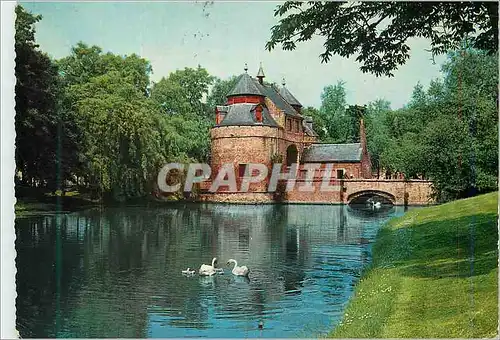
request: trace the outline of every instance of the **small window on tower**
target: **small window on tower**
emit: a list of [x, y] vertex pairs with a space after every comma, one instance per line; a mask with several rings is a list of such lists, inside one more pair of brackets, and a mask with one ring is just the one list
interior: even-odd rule
[[245, 176], [245, 171], [247, 164], [239, 164], [239, 176], [240, 178]]
[[287, 122], [287, 130], [290, 131], [292, 130], [292, 124], [291, 119], [288, 119]]
[[297, 133], [300, 131], [299, 123], [298, 119], [296, 122], [295, 120], [296, 128], [295, 129]]
[[256, 116], [256, 121], [258, 122], [262, 122], [263, 119], [262, 114], [262, 108], [259, 104], [259, 106], [257, 106], [255, 110]]

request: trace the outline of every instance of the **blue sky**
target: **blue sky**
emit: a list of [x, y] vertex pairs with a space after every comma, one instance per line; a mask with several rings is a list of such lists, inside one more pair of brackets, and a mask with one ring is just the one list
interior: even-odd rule
[[246, 62], [249, 67], [249, 73], [255, 75], [262, 61], [267, 81], [280, 83], [285, 76], [287, 86], [303, 105], [319, 107], [321, 102], [320, 97], [323, 87], [341, 80], [346, 82], [348, 104], [364, 104], [382, 97], [390, 101], [393, 108], [401, 107], [409, 100], [414, 85], [418, 82], [427, 85], [432, 79], [440, 76], [440, 66], [445, 60], [444, 56], [436, 57], [436, 64], [431, 63], [431, 55], [424, 50], [429, 48], [429, 43], [422, 39], [410, 41], [411, 57], [395, 74], [392, 78], [363, 74], [354, 58], [333, 57], [328, 64], [322, 64], [319, 57], [323, 50], [323, 40], [319, 37], [299, 45], [295, 51], [283, 51], [279, 48], [270, 52], [265, 50], [265, 44], [270, 36], [270, 29], [278, 20], [274, 15], [274, 9], [280, 3], [270, 2], [217, 2], [206, 6], [203, 1], [189, 2], [47, 2], [21, 1], [23, 6], [34, 13], [43, 15], [43, 20], [37, 24], [36, 38], [41, 49], [56, 59], [69, 55], [71, 47], [79, 41], [100, 46], [104, 50], [123, 55], [135, 53], [149, 60], [153, 68], [152, 80], [156, 81], [175, 70], [200, 65], [205, 68], [213, 75], [223, 78], [242, 73]]

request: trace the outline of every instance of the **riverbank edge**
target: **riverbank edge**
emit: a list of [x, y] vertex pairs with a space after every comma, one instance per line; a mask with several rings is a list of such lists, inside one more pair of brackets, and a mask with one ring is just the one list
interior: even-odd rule
[[[165, 207], [166, 206], [189, 204], [206, 204], [229, 205], [246, 205], [250, 206], [261, 205], [318, 205], [341, 206], [347, 204], [341, 203], [316, 202], [312, 203], [296, 202], [259, 202], [255, 203], [245, 202], [208, 202], [188, 200], [174, 200], [170, 201], [150, 200], [143, 201], [139, 204], [134, 202], [112, 203], [96, 202], [91, 201], [87, 202], [67, 205], [63, 202], [60, 203], [34, 202], [22, 199], [16, 199], [14, 206], [16, 218], [26, 217], [40, 215], [53, 215], [59, 213], [66, 213], [97, 208], [141, 205]], [[419, 207], [434, 206], [431, 204], [425, 205], [408, 205], [408, 207]], [[404, 206], [402, 205], [393, 205], [396, 206]]]
[[[340, 323], [328, 334], [328, 338], [449, 338], [497, 338], [498, 331], [498, 191], [487, 194], [411, 211], [401, 217], [391, 219], [380, 229], [373, 247], [372, 262], [363, 272]], [[466, 255], [473, 244], [473, 261]], [[450, 256], [454, 251], [457, 256]]]

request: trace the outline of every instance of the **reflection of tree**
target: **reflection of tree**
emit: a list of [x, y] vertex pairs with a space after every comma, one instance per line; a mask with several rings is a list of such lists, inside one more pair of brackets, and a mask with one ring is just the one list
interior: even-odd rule
[[[65, 217], [61, 226], [62, 252], [62, 284], [59, 292], [61, 304], [61, 330], [57, 335], [53, 326], [56, 315], [56, 287], [54, 274], [56, 225], [54, 217], [33, 218], [16, 221], [18, 258], [18, 312], [22, 335], [39, 337], [54, 336], [103, 337], [146, 337], [153, 316], [158, 316], [166, 327], [187, 327], [200, 330], [210, 327], [215, 315], [223, 314], [230, 319], [264, 318], [270, 308], [291, 293], [300, 293], [308, 276], [318, 259], [312, 256], [324, 247], [331, 249], [334, 244], [355, 244], [364, 234], [364, 222], [372, 218], [340, 206], [269, 205], [256, 206], [240, 205], [181, 204], [159, 208], [132, 207], [80, 212]], [[251, 271], [249, 281], [233, 277], [227, 267], [226, 274], [211, 278], [183, 277], [179, 271], [188, 267], [197, 269], [203, 263], [210, 263], [213, 257], [218, 257], [220, 266], [224, 266], [229, 257], [237, 259], [240, 265], [248, 265]], [[339, 267], [339, 280], [331, 283], [332, 291], [346, 289], [343, 279], [348, 271], [357, 268]]]
[[341, 243], [345, 242], [345, 231], [347, 219], [344, 207], [342, 207], [339, 212], [338, 226], [338, 230], [337, 237], [340, 242]]

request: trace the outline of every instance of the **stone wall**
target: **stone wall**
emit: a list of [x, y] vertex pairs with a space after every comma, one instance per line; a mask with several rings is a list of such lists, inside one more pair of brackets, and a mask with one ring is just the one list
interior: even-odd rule
[[422, 205], [435, 203], [431, 197], [432, 191], [432, 182], [423, 180], [411, 180], [407, 181], [403, 180], [366, 179], [350, 179], [344, 181], [345, 190], [344, 195], [344, 203], [349, 203], [349, 198], [358, 193], [365, 191], [379, 191], [386, 192], [394, 196], [396, 201], [395, 204], [401, 205], [405, 204], [405, 196], [407, 205]]
[[274, 203], [273, 195], [268, 193], [248, 192], [250, 193], [217, 193], [212, 194], [208, 193], [200, 195], [200, 201], [203, 202], [226, 203], [244, 203], [248, 204], [265, 203]]
[[[409, 181], [397, 180], [381, 180], [361, 179], [345, 180], [341, 181], [334, 179], [330, 182], [331, 191], [325, 191], [319, 190], [323, 182], [317, 178], [310, 184], [314, 187], [314, 191], [304, 191], [300, 189], [307, 185], [305, 180], [297, 179], [293, 190], [285, 193], [283, 202], [290, 203], [333, 204], [348, 204], [353, 196], [368, 191], [379, 191], [387, 193], [395, 197], [395, 205], [404, 205], [406, 195], [406, 204], [411, 205], [425, 205], [435, 203], [431, 198], [432, 189], [430, 181], [414, 180]], [[256, 192], [246, 192], [248, 193], [236, 192], [207, 193], [201, 194], [201, 200], [215, 202], [256, 203], [274, 203], [274, 193], [267, 192], [261, 188], [255, 188]]]
[[[211, 158], [212, 180], [217, 175], [224, 164], [233, 164], [234, 173], [236, 174], [238, 189], [241, 183], [239, 164], [258, 163], [270, 167], [271, 159], [272, 155], [279, 150], [278, 128], [263, 126], [229, 126], [227, 127], [217, 127], [212, 129]], [[251, 185], [251, 190], [265, 190], [267, 184], [265, 183]], [[227, 191], [227, 189], [221, 188], [221, 191]]]
[[[239, 176], [239, 165], [253, 163], [263, 164], [267, 166], [270, 174], [272, 169], [271, 159], [274, 154], [281, 154], [285, 163], [286, 157], [286, 150], [291, 144], [297, 147], [298, 155], [297, 162], [299, 162], [304, 148], [304, 132], [297, 133], [284, 131], [283, 129], [265, 126], [218, 126], [211, 129], [211, 162], [212, 176], [212, 181], [220, 170], [222, 165], [232, 163], [236, 175], [238, 187], [241, 183]], [[264, 191], [267, 186], [267, 181], [260, 184], [251, 184], [251, 189]], [[221, 188], [221, 191], [227, 191], [227, 189]]]
[[270, 114], [276, 122], [281, 128], [285, 128], [285, 114], [282, 110], [278, 109], [274, 103], [268, 98], [267, 97], [264, 99], [264, 103], [268, 109]]
[[[297, 180], [294, 190], [286, 193], [286, 201], [289, 203], [310, 203], [334, 204], [343, 203], [340, 182], [335, 180], [329, 182], [329, 191], [321, 191], [321, 186], [323, 185], [322, 180], [316, 179], [310, 183], [304, 180]], [[313, 187], [315, 191], [303, 191], [307, 187]]]
[[[351, 174], [353, 178], [361, 178], [361, 163], [329, 163], [332, 169], [331, 171], [330, 178], [337, 178], [337, 170], [343, 170], [344, 174], [344, 178], [351, 178]], [[327, 164], [321, 164], [319, 169], [315, 171], [315, 178], [320, 179], [325, 175], [326, 169]], [[307, 170], [303, 167], [306, 165], [301, 164], [299, 168], [300, 173], [299, 178], [305, 178]], [[315, 164], [313, 163], [307, 163], [310, 164]]]

